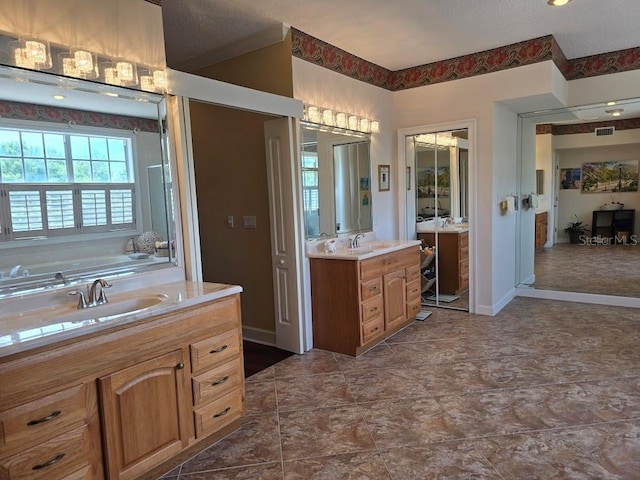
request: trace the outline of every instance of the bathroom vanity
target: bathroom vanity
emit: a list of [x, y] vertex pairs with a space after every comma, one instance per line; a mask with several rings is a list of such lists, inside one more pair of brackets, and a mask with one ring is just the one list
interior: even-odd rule
[[315, 252], [306, 254], [310, 260], [313, 331], [314, 347], [354, 356], [360, 355], [413, 321], [421, 308], [420, 287], [420, 254], [418, 241], [397, 242], [369, 242], [356, 249], [342, 248], [330, 253]]
[[[237, 429], [244, 409], [244, 388], [240, 312], [240, 287], [220, 284], [177, 282], [113, 296], [109, 305], [131, 302], [131, 298], [150, 298], [162, 294], [161, 300], [130, 315], [123, 313], [101, 317], [99, 306], [86, 309], [67, 330], [58, 327], [67, 321], [55, 315], [55, 308], [42, 308], [0, 318], [0, 403], [0, 476], [1, 480], [26, 479], [121, 479], [156, 478], [193, 454]], [[49, 326], [55, 334], [46, 333]], [[20, 341], [21, 332], [27, 340]]]
[[439, 292], [443, 294], [453, 295], [457, 295], [468, 290], [469, 286], [469, 258], [468, 229], [457, 228], [445, 229], [437, 230], [438, 240], [436, 245], [436, 232], [419, 232], [417, 235], [419, 240], [430, 246], [436, 246], [436, 253], [438, 260], [438, 276]]

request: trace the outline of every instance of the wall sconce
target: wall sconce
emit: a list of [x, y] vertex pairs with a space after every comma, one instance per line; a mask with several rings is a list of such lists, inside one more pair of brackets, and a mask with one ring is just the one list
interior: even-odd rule
[[333, 126], [334, 124], [334, 118], [333, 111], [330, 109], [324, 109], [322, 113], [322, 123], [328, 126]]
[[305, 103], [303, 120], [310, 122], [330, 127], [366, 133], [378, 133], [380, 129], [379, 121], [339, 111], [335, 112], [331, 109], [308, 104]]
[[9, 42], [9, 47], [13, 52], [13, 56], [16, 66], [24, 68], [39, 70], [43, 70], [51, 68], [53, 64], [52, 61], [49, 42], [45, 40], [38, 39], [37, 37], [21, 37], [17, 40]]

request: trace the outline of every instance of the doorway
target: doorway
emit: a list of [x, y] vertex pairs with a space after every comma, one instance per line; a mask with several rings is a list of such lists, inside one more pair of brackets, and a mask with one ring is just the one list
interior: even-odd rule
[[408, 239], [419, 239], [422, 243], [421, 267], [422, 281], [422, 305], [426, 308], [445, 308], [473, 312], [475, 308], [473, 256], [475, 252], [473, 230], [475, 199], [474, 122], [462, 122], [455, 124], [414, 128], [400, 130], [399, 136], [402, 165], [406, 172], [401, 201], [405, 207], [403, 228]]

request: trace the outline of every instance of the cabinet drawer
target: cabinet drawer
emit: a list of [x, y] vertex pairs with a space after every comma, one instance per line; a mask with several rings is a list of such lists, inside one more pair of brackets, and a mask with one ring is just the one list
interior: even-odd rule
[[220, 398], [199, 408], [194, 411], [194, 416], [196, 432], [196, 438], [200, 438], [215, 432], [240, 417], [242, 413], [242, 393], [241, 389], [237, 389]]
[[378, 296], [378, 297], [362, 303], [361, 321], [366, 322], [383, 313], [383, 301], [382, 296]]
[[420, 297], [421, 289], [421, 282], [419, 278], [406, 284], [406, 297], [407, 303]]
[[461, 247], [459, 253], [459, 261], [461, 262], [468, 263], [468, 246], [464, 246], [466, 247]]
[[420, 279], [420, 266], [421, 265], [417, 264], [406, 268], [406, 281], [409, 282]]
[[236, 328], [215, 336], [190, 345], [192, 373], [196, 373], [226, 361], [239, 354], [240, 348], [239, 338], [240, 338], [238, 329]]
[[[41, 441], [51, 438], [73, 425], [84, 423], [90, 414], [87, 408], [87, 390], [86, 385], [82, 384], [11, 409], [0, 413], [0, 432], [4, 441], [4, 446], [9, 447], [18, 446], [22, 444], [33, 443], [34, 439]], [[0, 452], [4, 449], [0, 446]]]
[[382, 278], [377, 278], [366, 282], [361, 283], [361, 298], [363, 302], [369, 299], [377, 296], [382, 293]]
[[88, 425], [83, 426], [60, 435], [52, 439], [23, 451], [0, 462], [0, 478], [8, 480], [18, 479], [25, 480], [39, 479], [56, 480], [66, 478], [89, 464], [89, 452], [90, 442]]
[[421, 300], [422, 299], [418, 298], [416, 299], [411, 301], [407, 303], [407, 318], [411, 318], [409, 319], [415, 318], [416, 315], [420, 312], [421, 308]]
[[379, 337], [384, 334], [384, 318], [382, 314], [381, 314], [366, 322], [362, 322], [362, 344], [366, 344], [366, 343]]
[[468, 232], [464, 232], [459, 234], [459, 248], [468, 247]]
[[381, 255], [370, 259], [364, 260], [360, 262], [360, 274], [362, 280], [368, 280], [373, 278], [380, 277], [384, 272], [385, 264], [385, 260], [384, 260], [387, 255]]
[[242, 372], [241, 363], [239, 359], [235, 359], [210, 370], [192, 379], [194, 405], [198, 405], [204, 402], [210, 401], [236, 388], [241, 384]]

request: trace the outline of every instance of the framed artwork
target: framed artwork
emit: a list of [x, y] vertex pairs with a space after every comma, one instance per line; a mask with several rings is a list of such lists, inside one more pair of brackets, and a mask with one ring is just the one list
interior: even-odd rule
[[561, 168], [560, 171], [560, 189], [580, 189], [580, 180], [581, 168]]
[[627, 192], [638, 192], [638, 160], [625, 160], [623, 161], [612, 161], [583, 163], [581, 173], [581, 193], [604, 193]]
[[406, 180], [407, 190], [410, 191], [411, 189], [411, 168], [412, 167], [408, 166], [406, 168]]
[[378, 177], [379, 191], [390, 191], [390, 165], [378, 165]]

